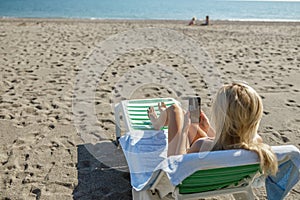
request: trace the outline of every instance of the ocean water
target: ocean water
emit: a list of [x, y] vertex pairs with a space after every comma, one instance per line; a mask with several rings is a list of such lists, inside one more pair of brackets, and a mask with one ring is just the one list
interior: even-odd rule
[[183, 20], [190, 19], [194, 16], [198, 18], [204, 19], [207, 14], [211, 19], [230, 20], [251, 20], [258, 21], [262, 20], [273, 21], [300, 21], [300, 1], [278, 1], [264, 0], [266, 1], [251, 0], [184, 0], [0, 0], [0, 17], [18, 17], [41, 18], [73, 18], [106, 19], [176, 19]]

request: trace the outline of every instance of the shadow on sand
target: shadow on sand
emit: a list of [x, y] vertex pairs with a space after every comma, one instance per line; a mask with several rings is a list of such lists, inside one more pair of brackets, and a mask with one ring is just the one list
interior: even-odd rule
[[83, 144], [77, 146], [78, 158], [77, 166], [78, 178], [78, 186], [74, 189], [73, 194], [73, 199], [95, 200], [99, 199], [104, 200], [127, 200], [132, 199], [130, 180], [130, 176], [127, 164], [122, 150], [117, 148], [112, 142], [108, 141], [103, 141], [94, 145], [92, 144]]

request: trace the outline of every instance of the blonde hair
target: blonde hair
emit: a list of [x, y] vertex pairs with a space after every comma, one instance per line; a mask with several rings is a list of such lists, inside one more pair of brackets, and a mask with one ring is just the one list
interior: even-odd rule
[[261, 118], [262, 118], [263, 108], [262, 100], [256, 91], [245, 83], [233, 83], [228, 85], [224, 85], [218, 92], [212, 107], [212, 119], [215, 124], [216, 138], [216, 143], [213, 150], [238, 149], [236, 148], [241, 148], [253, 151], [257, 153], [260, 159], [260, 163], [261, 169], [264, 174], [275, 174], [278, 169], [277, 158], [268, 144], [260, 143], [254, 139], [256, 135]]

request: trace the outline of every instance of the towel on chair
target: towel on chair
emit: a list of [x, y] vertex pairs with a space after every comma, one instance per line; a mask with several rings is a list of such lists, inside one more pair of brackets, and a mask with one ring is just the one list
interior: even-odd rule
[[[145, 190], [149, 189], [157, 177], [160, 171], [163, 170], [167, 175], [171, 183], [175, 186], [177, 185], [190, 175], [199, 170], [206, 169], [245, 165], [259, 163], [259, 159], [256, 153], [241, 149], [205, 152], [173, 156], [167, 157], [167, 132], [161, 131], [147, 130], [149, 131], [135, 131], [129, 132], [122, 136], [119, 140], [128, 163], [130, 171], [132, 187], [137, 191]], [[269, 199], [282, 199], [299, 180], [300, 158], [300, 152], [295, 146], [289, 145], [285, 145], [281, 146], [275, 146], [271, 149], [276, 153], [279, 163], [279, 170], [276, 176], [267, 176], [266, 183], [267, 194]], [[274, 191], [277, 191], [275, 196]]]
[[166, 135], [164, 131], [158, 131], [150, 130], [148, 131], [134, 131], [127, 133], [119, 139], [119, 141], [125, 155], [130, 171], [131, 180], [131, 184], [136, 191], [148, 189], [155, 180], [158, 175], [159, 171], [158, 167], [161, 162], [167, 158], [167, 139]]

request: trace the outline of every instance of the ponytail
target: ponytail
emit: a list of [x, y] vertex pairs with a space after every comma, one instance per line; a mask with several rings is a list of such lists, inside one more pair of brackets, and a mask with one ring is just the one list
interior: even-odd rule
[[257, 153], [260, 159], [260, 167], [262, 171], [263, 174], [267, 175], [269, 174], [274, 175], [277, 173], [278, 169], [278, 165], [277, 158], [273, 151], [271, 149], [269, 145], [262, 143], [253, 143], [249, 144], [243, 143], [240, 147], [248, 150], [253, 151]]

